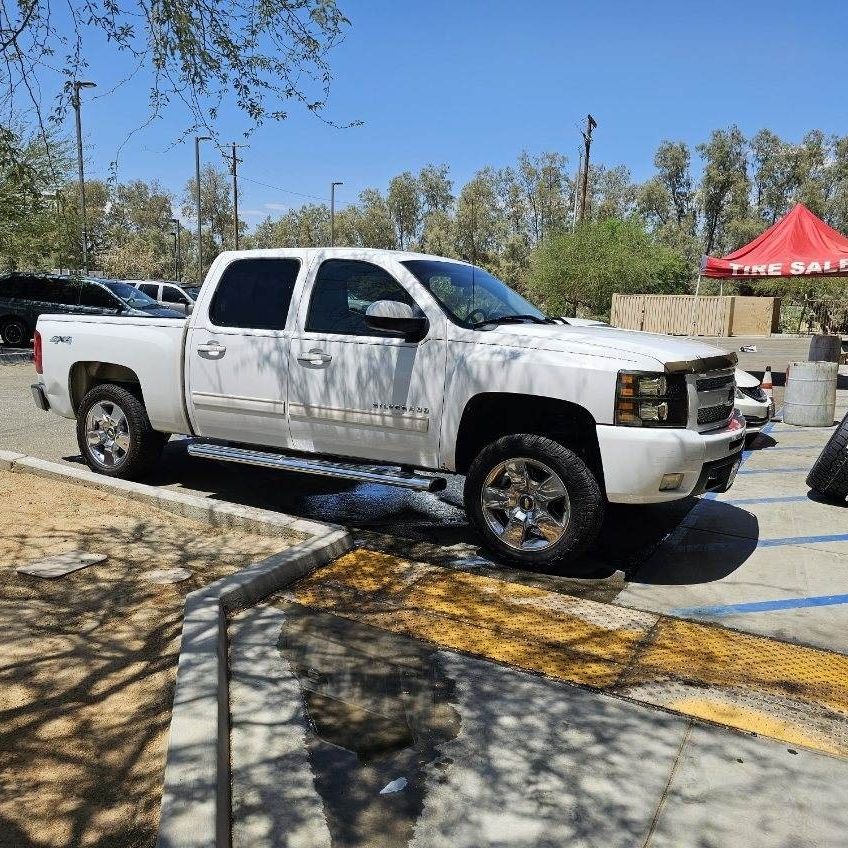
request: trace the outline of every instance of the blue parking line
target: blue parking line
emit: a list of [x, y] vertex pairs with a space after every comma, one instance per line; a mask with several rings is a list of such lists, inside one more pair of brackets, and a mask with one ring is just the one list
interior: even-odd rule
[[810, 607], [848, 604], [848, 594], [817, 596], [802, 598], [797, 598], [726, 605], [721, 605], [681, 608], [672, 611], [672, 615], [685, 616], [697, 616], [720, 617], [738, 614], [765, 612]]
[[746, 450], [745, 453], [749, 454], [754, 453], [770, 453], [774, 451], [812, 450], [816, 449], [820, 449], [824, 447], [825, 442], [813, 445], [802, 445], [780, 446], [769, 446], [761, 448], [751, 448]]
[[753, 498], [744, 498], [723, 500], [722, 503], [728, 504], [736, 506], [775, 503], [802, 502], [810, 500], [809, 495], [788, 495], [784, 496], [777, 496]]
[[757, 547], [771, 547], [791, 545], [799, 545], [812, 544], [824, 542], [848, 542], [848, 533], [841, 533], [837, 534], [830, 534], [788, 537], [758, 540]]
[[806, 467], [777, 467], [779, 468], [759, 469], [740, 469], [737, 473], [740, 475], [767, 474], [806, 472], [810, 469]]

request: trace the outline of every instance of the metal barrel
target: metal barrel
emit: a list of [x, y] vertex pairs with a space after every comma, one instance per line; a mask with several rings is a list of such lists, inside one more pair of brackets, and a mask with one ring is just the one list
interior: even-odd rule
[[840, 361], [841, 349], [841, 337], [838, 335], [830, 335], [820, 334], [812, 337], [810, 345], [809, 354], [808, 358], [810, 362], [832, 362], [837, 363]]
[[793, 362], [789, 364], [787, 384], [784, 397], [783, 418], [784, 423], [800, 426], [831, 426], [834, 422], [838, 368], [838, 364], [834, 362]]

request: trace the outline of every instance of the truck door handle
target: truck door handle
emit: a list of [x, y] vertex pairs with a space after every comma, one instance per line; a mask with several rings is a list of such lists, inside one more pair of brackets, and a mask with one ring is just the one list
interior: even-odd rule
[[219, 342], [213, 340], [206, 343], [198, 344], [196, 348], [198, 355], [208, 358], [221, 358], [225, 353], [227, 348]]
[[332, 359], [332, 355], [329, 354], [318, 349], [313, 349], [307, 352], [302, 352], [297, 355], [297, 360], [303, 364], [312, 365], [321, 365], [328, 364]]

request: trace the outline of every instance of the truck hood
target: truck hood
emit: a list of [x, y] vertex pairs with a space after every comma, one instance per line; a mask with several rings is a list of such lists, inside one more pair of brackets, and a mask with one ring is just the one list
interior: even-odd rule
[[[609, 358], [622, 358], [636, 361], [648, 359], [652, 368], [656, 362], [668, 370], [693, 370], [680, 363], [692, 363], [695, 370], [705, 370], [709, 367], [728, 367], [737, 360], [735, 354], [693, 339], [620, 329], [604, 326], [572, 326], [557, 324], [502, 324], [485, 331], [479, 341], [518, 347], [532, 348]], [[705, 362], [716, 357], [729, 357], [726, 363]]]

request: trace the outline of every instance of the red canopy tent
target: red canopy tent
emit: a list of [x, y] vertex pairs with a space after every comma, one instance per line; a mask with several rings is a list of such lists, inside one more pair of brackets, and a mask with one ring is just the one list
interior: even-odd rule
[[812, 275], [848, 275], [848, 239], [816, 216], [804, 204], [798, 203], [789, 213], [748, 244], [722, 258], [705, 257], [701, 272], [704, 277], [749, 279], [767, 276], [782, 277]]

